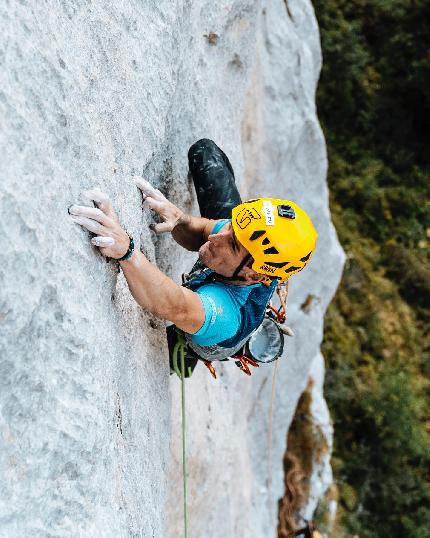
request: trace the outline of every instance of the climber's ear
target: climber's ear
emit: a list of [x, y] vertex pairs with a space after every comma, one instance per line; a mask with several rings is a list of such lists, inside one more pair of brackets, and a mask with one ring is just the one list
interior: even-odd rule
[[[242, 277], [243, 278], [245, 282], [249, 282], [250, 284], [254, 284], [267, 281], [266, 280], [267, 276], [265, 275], [260, 274], [253, 270], [249, 265], [245, 265], [240, 271], [238, 276]], [[252, 259], [250, 263], [252, 263]]]

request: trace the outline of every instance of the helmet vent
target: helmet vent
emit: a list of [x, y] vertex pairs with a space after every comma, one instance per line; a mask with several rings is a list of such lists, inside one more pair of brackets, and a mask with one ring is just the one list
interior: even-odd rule
[[264, 238], [262, 242], [262, 245], [266, 245], [270, 244], [270, 240], [268, 238]]
[[[257, 239], [266, 233], [264, 230], [256, 230], [258, 231], [254, 231], [250, 237], [250, 240], [253, 241]], [[265, 239], [265, 241], [269, 242], [269, 240]]]
[[266, 254], [279, 254], [279, 252], [275, 247], [271, 247], [264, 250], [265, 255]]
[[273, 262], [265, 261], [264, 263], [269, 266], [277, 268], [281, 268], [288, 264], [290, 262]]
[[304, 262], [308, 261], [312, 253], [312, 251], [310, 252], [305, 256], [302, 258], [300, 258], [300, 261]]
[[285, 270], [286, 273], [289, 273], [300, 269], [302, 268], [298, 267], [292, 266]]

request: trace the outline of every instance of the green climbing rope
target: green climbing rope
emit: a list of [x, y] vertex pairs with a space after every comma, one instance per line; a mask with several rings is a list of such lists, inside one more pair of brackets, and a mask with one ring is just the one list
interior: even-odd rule
[[[177, 341], [174, 347], [172, 355], [173, 366], [176, 373], [181, 380], [181, 396], [182, 418], [182, 459], [183, 481], [183, 491], [184, 513], [184, 538], [188, 537], [187, 499], [187, 480], [186, 457], [186, 425], [185, 402], [185, 358], [186, 342], [183, 333], [177, 331]], [[178, 352], [180, 357], [180, 371], [178, 367]]]
[[[181, 348], [184, 356], [185, 356], [186, 346], [187, 346], [185, 338], [183, 332], [177, 329], [176, 328], [177, 340], [172, 353], [172, 362], [173, 368], [177, 376], [182, 380], [182, 374], [180, 368], [182, 367], [178, 363], [178, 349]], [[187, 368], [187, 373], [186, 377], [191, 377], [193, 370], [189, 365]]]

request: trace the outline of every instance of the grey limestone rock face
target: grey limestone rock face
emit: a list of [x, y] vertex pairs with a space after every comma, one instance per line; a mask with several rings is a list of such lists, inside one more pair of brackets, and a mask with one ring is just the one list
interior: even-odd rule
[[288, 321], [296, 333], [277, 365], [272, 419], [269, 415], [274, 367], [261, 368], [248, 379], [231, 363], [222, 364], [215, 383], [201, 364], [186, 385], [190, 536], [266, 538], [275, 534], [278, 497], [282, 495], [282, 461], [288, 427], [322, 339], [323, 315], [340, 279], [343, 257], [329, 215], [324, 141], [315, 111], [315, 90], [321, 62], [318, 29], [310, 1], [228, 1], [70, 2], [50, 3], [7, 0], [1, 4], [0, 144], [2, 149], [0, 205], [0, 536], [11, 537], [166, 537], [182, 535], [182, 480], [180, 460], [180, 398], [178, 378], [170, 377], [163, 321], [156, 320], [133, 301], [123, 275], [90, 244], [88, 233], [68, 220], [67, 207], [81, 200], [81, 191], [97, 185], [110, 195], [120, 219], [147, 257], [177, 282], [195, 259], [166, 236], [155, 238], [148, 228], [151, 217], [130, 177], [140, 173], [186, 211], [197, 213], [197, 204], [187, 174], [187, 148], [200, 137], [212, 138], [229, 155], [243, 196], [270, 195], [294, 199], [311, 214], [319, 233], [318, 247], [309, 268], [291, 279]]

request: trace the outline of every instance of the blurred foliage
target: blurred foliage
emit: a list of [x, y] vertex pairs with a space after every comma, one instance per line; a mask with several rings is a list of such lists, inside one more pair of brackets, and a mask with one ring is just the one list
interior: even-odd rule
[[320, 462], [323, 457], [329, 450], [326, 439], [320, 425], [313, 420], [311, 409], [313, 380], [310, 377], [306, 389], [302, 394], [298, 402], [296, 410], [288, 432], [287, 442], [288, 452], [293, 455], [298, 459], [304, 477], [302, 486], [304, 493], [304, 497], [307, 498], [310, 486], [310, 478], [312, 474], [314, 462]]
[[[283, 461], [284, 475], [284, 495], [278, 502], [278, 538], [290, 538], [301, 526], [302, 521], [298, 521], [298, 515], [302, 512], [310, 493], [311, 481], [315, 463], [320, 463], [329, 450], [326, 437], [321, 426], [312, 415], [312, 391], [314, 380], [310, 377], [306, 388], [300, 397], [287, 435], [287, 450], [284, 455]], [[321, 510], [319, 529], [327, 529], [325, 518], [327, 510], [327, 505]], [[334, 492], [332, 496], [326, 495], [323, 501], [328, 502], [337, 495]]]
[[430, 3], [422, 0], [313, 0], [321, 32], [323, 66], [317, 97], [318, 111], [328, 144], [330, 200], [334, 223], [347, 256], [343, 278], [335, 298], [327, 313], [323, 351], [327, 360], [326, 395], [335, 425], [335, 449], [332, 463], [338, 487], [339, 503], [336, 537], [385, 538], [430, 538], [430, 389], [428, 379], [430, 368], [430, 91]]

